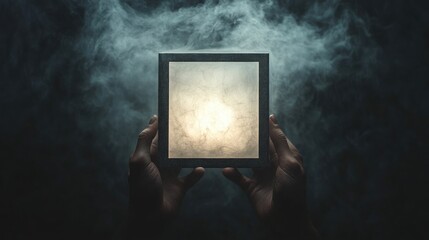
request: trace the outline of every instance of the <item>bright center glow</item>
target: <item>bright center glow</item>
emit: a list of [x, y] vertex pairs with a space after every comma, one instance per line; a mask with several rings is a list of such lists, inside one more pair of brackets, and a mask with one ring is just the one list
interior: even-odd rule
[[169, 158], [259, 158], [259, 67], [258, 62], [169, 62], [169, 107], [168, 130], [168, 150]]
[[197, 114], [196, 124], [197, 124], [198, 131], [206, 132], [210, 135], [217, 134], [227, 131], [230, 126], [233, 119], [233, 113], [232, 109], [221, 102], [217, 98], [202, 105], [196, 110]]

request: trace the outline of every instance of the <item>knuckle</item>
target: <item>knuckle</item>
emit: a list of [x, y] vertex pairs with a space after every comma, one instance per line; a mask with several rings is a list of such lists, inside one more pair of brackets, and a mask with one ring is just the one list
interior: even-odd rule
[[153, 141], [151, 145], [151, 149], [153, 150], [157, 150], [158, 148], [158, 143], [155, 141]]
[[304, 159], [303, 160], [303, 156], [298, 152], [295, 152], [294, 154], [294, 158], [301, 163], [302, 163]]
[[158, 139], [156, 136], [155, 138], [152, 142], [150, 146], [150, 152], [151, 156], [156, 155], [158, 151]]
[[150, 130], [147, 128], [145, 128], [138, 136], [139, 139], [144, 139], [148, 137], [149, 137], [150, 133]]
[[146, 154], [142, 153], [136, 153], [131, 156], [129, 163], [130, 168], [138, 167], [143, 165], [147, 157]]
[[279, 129], [276, 131], [276, 138], [282, 142], [288, 143], [287, 142], [287, 138], [285, 134]]
[[295, 159], [289, 159], [285, 162], [287, 163], [286, 166], [287, 169], [286, 170], [292, 174], [294, 176], [300, 176], [304, 174], [304, 170], [301, 164]]

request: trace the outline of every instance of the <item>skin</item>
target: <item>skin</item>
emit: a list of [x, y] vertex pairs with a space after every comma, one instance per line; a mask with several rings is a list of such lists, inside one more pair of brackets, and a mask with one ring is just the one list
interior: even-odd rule
[[200, 167], [195, 169], [188, 175], [184, 177], [178, 177], [180, 169], [161, 169], [157, 166], [158, 120], [158, 116], [153, 116], [148, 125], [139, 135], [136, 148], [129, 161], [129, 186], [130, 190], [129, 207], [129, 239], [157, 239], [166, 223], [170, 222], [178, 212], [182, 200], [186, 191], [194, 185], [204, 174], [204, 169]]
[[[302, 158], [298, 151], [282, 131], [275, 117], [271, 115], [269, 120], [270, 136], [270, 157], [272, 168], [254, 169], [254, 176], [250, 178], [242, 175], [236, 168], [223, 168], [223, 174], [230, 180], [242, 188], [248, 196], [258, 216], [272, 231], [270, 238], [279, 239], [317, 239], [317, 233], [312, 226], [307, 215], [305, 200], [305, 178]], [[180, 169], [160, 169], [157, 165], [158, 119], [155, 115], [150, 121], [148, 126], [139, 134], [136, 148], [130, 159], [129, 166], [130, 205], [129, 210], [129, 239], [158, 239], [163, 227], [177, 215], [182, 200], [186, 191], [194, 185], [204, 174], [204, 169], [200, 167], [196, 168], [188, 175], [184, 177], [178, 177]]]
[[231, 168], [224, 168], [223, 173], [227, 178], [241, 187], [248, 196], [258, 216], [268, 227], [272, 232], [273, 238], [284, 239], [317, 239], [318, 235], [311, 223], [307, 214], [305, 190], [305, 177], [302, 157], [297, 149], [287, 137], [280, 127], [274, 115], [270, 115], [269, 128], [270, 141], [269, 145], [271, 168], [253, 169], [253, 177], [251, 178], [242, 175], [237, 169]]

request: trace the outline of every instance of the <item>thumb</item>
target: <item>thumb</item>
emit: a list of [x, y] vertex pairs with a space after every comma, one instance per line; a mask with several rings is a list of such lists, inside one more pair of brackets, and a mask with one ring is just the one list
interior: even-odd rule
[[196, 183], [201, 179], [205, 172], [204, 168], [200, 167], [198, 167], [194, 169], [193, 170], [190, 174], [182, 178], [184, 184], [184, 188], [186, 192], [189, 189]]
[[137, 143], [136, 148], [130, 159], [129, 165], [130, 169], [130, 175], [133, 172], [138, 172], [145, 168], [151, 162], [150, 149], [152, 142], [154, 138], [157, 133], [158, 127], [158, 119], [155, 114], [151, 119], [148, 126], [139, 134]]
[[243, 175], [235, 168], [228, 167], [223, 169], [223, 175], [231, 181], [238, 185], [240, 187], [248, 194], [252, 181], [251, 179]]

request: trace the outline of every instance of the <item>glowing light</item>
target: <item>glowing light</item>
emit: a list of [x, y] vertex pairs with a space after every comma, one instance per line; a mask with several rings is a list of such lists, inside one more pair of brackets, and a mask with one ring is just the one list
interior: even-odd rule
[[[196, 130], [200, 132], [206, 132], [210, 135], [217, 134], [227, 131], [231, 124], [233, 117], [233, 112], [231, 108], [227, 106], [217, 99], [215, 99], [203, 104], [196, 110], [197, 119], [196, 117]], [[189, 127], [192, 129], [192, 126]]]
[[169, 149], [169, 158], [259, 158], [259, 111], [258, 88], [258, 62], [169, 62], [169, 69]]

